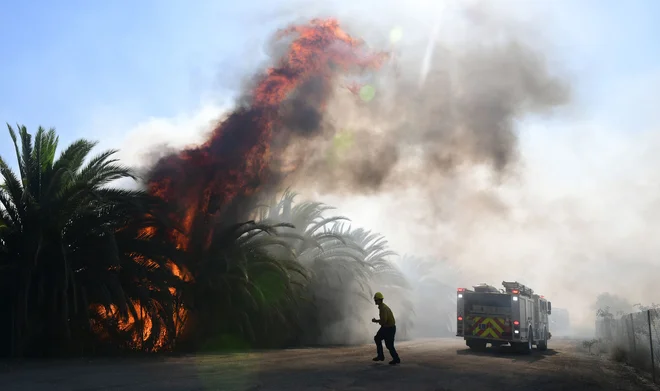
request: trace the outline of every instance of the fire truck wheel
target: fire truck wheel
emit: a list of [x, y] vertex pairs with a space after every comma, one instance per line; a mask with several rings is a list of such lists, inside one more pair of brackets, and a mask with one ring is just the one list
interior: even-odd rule
[[539, 341], [539, 342], [537, 345], [538, 350], [542, 351], [546, 351], [547, 349], [547, 343], [548, 339], [547, 330], [544, 329], [543, 340]]
[[528, 340], [527, 342], [519, 343], [517, 345], [517, 350], [521, 353], [526, 354], [530, 354], [532, 350], [533, 338], [533, 333], [531, 327], [528, 332]]

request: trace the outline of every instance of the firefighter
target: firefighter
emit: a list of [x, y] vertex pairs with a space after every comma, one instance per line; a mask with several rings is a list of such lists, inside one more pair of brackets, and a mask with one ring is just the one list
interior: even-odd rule
[[380, 328], [374, 338], [377, 350], [377, 355], [372, 361], [384, 361], [384, 356], [382, 344], [383, 340], [393, 360], [388, 363], [391, 365], [395, 365], [400, 363], [400, 359], [394, 346], [394, 342], [396, 331], [395, 319], [391, 310], [387, 305], [383, 303], [384, 297], [381, 292], [376, 292], [374, 296], [374, 300], [379, 309], [379, 319], [373, 318], [371, 322], [380, 324]]

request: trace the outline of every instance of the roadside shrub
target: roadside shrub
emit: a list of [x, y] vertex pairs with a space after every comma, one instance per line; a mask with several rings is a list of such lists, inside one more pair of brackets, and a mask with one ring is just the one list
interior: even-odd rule
[[582, 347], [588, 350], [589, 354], [592, 354], [592, 347], [600, 342], [598, 339], [593, 339], [589, 340], [586, 340], [582, 342]]
[[628, 361], [628, 356], [627, 351], [620, 346], [614, 346], [611, 350], [610, 355], [611, 359], [616, 362], [624, 363]]

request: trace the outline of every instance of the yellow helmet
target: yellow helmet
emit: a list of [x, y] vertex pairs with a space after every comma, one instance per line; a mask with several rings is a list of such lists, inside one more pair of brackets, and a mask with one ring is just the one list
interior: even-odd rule
[[383, 294], [380, 292], [376, 292], [374, 296], [374, 300], [383, 300], [384, 298]]

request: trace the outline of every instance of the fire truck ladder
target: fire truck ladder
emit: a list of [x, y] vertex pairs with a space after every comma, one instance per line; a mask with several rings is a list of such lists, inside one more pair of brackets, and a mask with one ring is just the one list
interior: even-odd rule
[[509, 282], [503, 281], [502, 284], [505, 288], [508, 293], [510, 293], [514, 290], [518, 290], [520, 294], [531, 297], [535, 294], [533, 290], [518, 282]]

